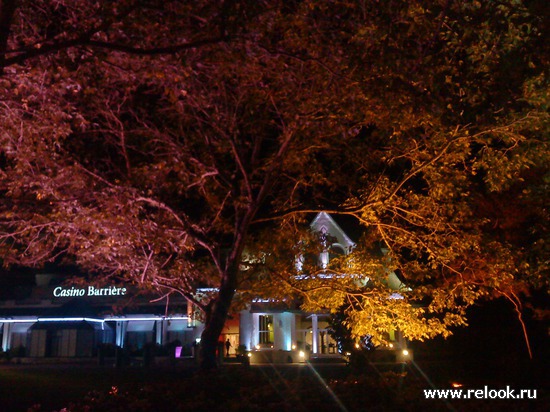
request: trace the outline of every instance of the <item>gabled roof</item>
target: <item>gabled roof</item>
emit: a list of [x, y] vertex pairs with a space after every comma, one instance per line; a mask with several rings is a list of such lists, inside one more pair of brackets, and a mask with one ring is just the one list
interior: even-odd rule
[[348, 254], [356, 245], [341, 228], [329, 214], [325, 212], [319, 212], [310, 225], [311, 229], [317, 232], [326, 233], [336, 238], [337, 240], [336, 244], [340, 245]]

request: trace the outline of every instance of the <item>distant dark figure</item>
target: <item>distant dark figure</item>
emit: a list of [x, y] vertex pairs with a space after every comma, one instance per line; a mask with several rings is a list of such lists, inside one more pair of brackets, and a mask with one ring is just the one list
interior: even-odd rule
[[231, 344], [229, 339], [227, 339], [225, 343], [226, 351], [226, 356], [229, 357], [229, 351], [232, 345]]

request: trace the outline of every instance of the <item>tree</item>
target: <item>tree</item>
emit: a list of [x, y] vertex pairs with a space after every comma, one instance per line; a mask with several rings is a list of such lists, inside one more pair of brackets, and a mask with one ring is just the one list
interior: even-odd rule
[[[84, 2], [43, 2], [2, 2], [0, 18], [7, 23], [0, 37], [2, 107], [1, 164], [3, 202], [0, 207], [4, 263], [35, 265], [65, 257], [106, 281], [124, 279], [165, 297], [178, 292], [203, 309], [205, 324], [200, 354], [203, 368], [215, 367], [215, 347], [236, 290], [264, 284], [250, 268], [271, 259], [242, 261], [245, 249], [260, 252], [265, 229], [277, 240], [280, 228], [293, 228], [308, 212], [324, 210], [351, 215], [368, 228], [366, 244], [384, 241], [390, 255], [374, 264], [367, 253], [355, 253], [354, 272], [373, 276], [389, 263], [405, 275], [413, 290], [405, 300], [387, 300], [379, 281], [370, 295], [352, 288], [355, 283], [321, 285], [314, 277], [314, 288], [296, 285], [291, 278], [293, 235], [269, 245], [286, 268], [272, 273], [266, 264], [260, 273], [276, 274], [282, 289], [307, 297], [306, 309], [331, 308], [356, 295], [349, 315], [358, 335], [397, 325], [412, 337], [423, 338], [447, 332], [450, 325], [465, 323], [463, 307], [506, 284], [518, 292], [528, 273], [541, 278], [542, 265], [517, 269], [508, 244], [487, 244], [481, 218], [474, 211], [469, 194], [505, 190], [531, 166], [547, 172], [547, 78], [543, 68], [548, 59], [541, 36], [544, 21], [519, 2], [483, 5], [448, 2], [427, 6], [422, 2], [253, 2], [126, 2], [115, 5]], [[216, 287], [217, 291], [207, 300], [198, 300], [194, 292], [198, 286]], [[428, 299], [432, 315], [415, 304]], [[378, 315], [374, 324], [365, 304]]]
[[[543, 66], [549, 56], [533, 26], [537, 21], [541, 30], [546, 23], [515, 4], [441, 4], [441, 8], [390, 2], [387, 7], [377, 4], [366, 10], [370, 25], [357, 32], [354, 41], [365, 46], [354, 57], [367, 67], [376, 82], [364, 78], [359, 84], [376, 88], [371, 98], [381, 97], [379, 107], [388, 107], [387, 117], [362, 126], [354, 137], [372, 141], [367, 151], [359, 150], [364, 160], [363, 190], [349, 197], [344, 207], [332, 212], [352, 215], [368, 229], [363, 247], [348, 259], [337, 259], [332, 266], [321, 270], [314, 264], [304, 271], [309, 275], [296, 277], [293, 259], [279, 260], [280, 253], [272, 253], [272, 277], [260, 278], [273, 296], [275, 288], [282, 288], [281, 298], [296, 293], [306, 296], [304, 306], [312, 311], [329, 309], [335, 313], [345, 304], [349, 324], [356, 337], [374, 334], [382, 340], [385, 331], [399, 327], [408, 338], [423, 339], [439, 334], [449, 335], [449, 326], [466, 324], [465, 309], [480, 299], [504, 296], [514, 305], [525, 333], [527, 348], [531, 351], [522, 316], [523, 298], [533, 286], [547, 291], [548, 260], [545, 200], [548, 180], [548, 117], [544, 112], [548, 107], [548, 87]], [[391, 301], [385, 280], [391, 270], [399, 271], [407, 280], [402, 299]], [[512, 194], [521, 215], [509, 205], [501, 216], [493, 216], [487, 205]], [[520, 228], [507, 226], [503, 237], [498, 219], [539, 222]], [[381, 241], [390, 253], [385, 257], [373, 257], [371, 246]], [[350, 274], [369, 276], [368, 288], [349, 279]], [[286, 238], [294, 225], [290, 225], [283, 231]], [[326, 278], [327, 272], [334, 275], [329, 282]], [[307, 235], [295, 236], [294, 243]]]

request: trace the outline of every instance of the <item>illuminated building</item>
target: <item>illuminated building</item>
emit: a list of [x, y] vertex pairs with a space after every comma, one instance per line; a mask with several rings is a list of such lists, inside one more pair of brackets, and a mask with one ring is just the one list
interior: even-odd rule
[[[37, 274], [27, 285], [11, 296], [7, 292], [0, 296], [0, 342], [2, 351], [13, 357], [24, 356], [29, 359], [54, 358], [90, 358], [100, 355], [100, 348], [107, 348], [111, 354], [118, 348], [141, 357], [148, 347], [154, 346], [157, 352], [169, 356], [193, 356], [203, 328], [202, 324], [195, 320], [194, 309], [184, 298], [170, 297], [169, 306], [165, 300], [157, 301], [154, 297], [139, 295], [135, 289], [121, 285], [114, 286], [82, 285], [65, 286], [63, 276]], [[235, 354], [238, 346], [252, 353], [251, 362], [300, 362], [311, 358], [338, 356], [337, 344], [329, 333], [329, 313], [308, 313], [299, 309], [299, 305], [292, 306], [268, 299], [252, 301], [236, 316], [227, 321], [220, 340], [230, 342], [230, 355]], [[319, 213], [310, 225], [312, 232], [317, 233], [324, 248], [315, 258], [319, 268], [325, 268], [334, 254], [349, 255], [356, 245], [328, 213]], [[391, 348], [402, 357], [407, 344], [397, 332], [390, 331]], [[399, 290], [403, 284], [392, 271], [388, 276], [388, 285], [391, 290]], [[303, 257], [296, 258], [296, 277], [300, 276]]]
[[179, 354], [191, 356], [197, 339], [202, 329], [196, 327], [192, 311], [184, 299], [172, 299], [170, 307], [181, 312], [166, 315], [165, 302], [151, 303], [147, 296], [137, 295], [134, 289], [121, 286], [100, 287], [96, 285], [63, 286], [63, 275], [37, 274], [24, 285], [18, 285], [10, 297], [4, 288], [4, 299], [0, 299], [0, 335], [1, 351], [11, 357], [39, 360], [41, 358], [90, 358], [100, 354], [100, 347], [113, 356], [116, 348], [124, 348], [130, 354], [143, 354], [148, 345], [154, 345], [165, 350], [170, 356], [179, 346]]

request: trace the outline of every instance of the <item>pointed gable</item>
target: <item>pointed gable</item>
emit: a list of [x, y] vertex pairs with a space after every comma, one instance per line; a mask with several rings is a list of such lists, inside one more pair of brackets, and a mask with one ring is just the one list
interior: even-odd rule
[[310, 226], [313, 231], [321, 233], [325, 233], [337, 239], [336, 242], [331, 245], [333, 247], [340, 247], [345, 254], [349, 254], [355, 246], [355, 244], [328, 213], [324, 212], [319, 212], [312, 222]]

